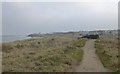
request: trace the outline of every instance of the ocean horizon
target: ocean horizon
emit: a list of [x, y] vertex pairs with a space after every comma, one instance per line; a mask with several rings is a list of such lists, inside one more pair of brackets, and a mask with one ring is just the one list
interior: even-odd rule
[[1, 35], [0, 38], [0, 42], [12, 42], [13, 41], [26, 39], [29, 38], [25, 35]]

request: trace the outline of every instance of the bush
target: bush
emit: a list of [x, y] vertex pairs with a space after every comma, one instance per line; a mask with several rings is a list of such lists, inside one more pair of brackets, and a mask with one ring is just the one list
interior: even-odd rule
[[2, 46], [2, 51], [5, 52], [9, 52], [14, 48], [12, 46], [6, 43], [3, 43]]

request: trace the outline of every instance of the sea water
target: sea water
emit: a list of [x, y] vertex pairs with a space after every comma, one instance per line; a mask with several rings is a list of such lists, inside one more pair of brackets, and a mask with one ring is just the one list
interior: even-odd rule
[[0, 42], [10, 42], [14, 41], [19, 40], [27, 39], [28, 37], [24, 35], [3, 35], [1, 36], [0, 37]]

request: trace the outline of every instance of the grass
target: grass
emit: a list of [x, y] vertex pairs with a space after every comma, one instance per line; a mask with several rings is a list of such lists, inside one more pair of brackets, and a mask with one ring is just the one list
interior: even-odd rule
[[11, 42], [7, 43], [3, 43], [2, 46], [3, 52], [2, 57], [3, 57], [2, 61], [3, 60], [2, 64], [3, 68], [3, 72], [60, 72], [73, 71], [73, 68], [78, 64], [79, 64], [82, 59], [83, 54], [83, 50], [82, 52], [81, 47], [83, 47], [85, 45], [86, 39], [78, 39], [74, 37], [66, 36], [52, 36], [50, 37], [33, 39], [29, 39], [20, 41]]
[[107, 39], [103, 37], [101, 38], [95, 42], [96, 53], [99, 57], [104, 66], [109, 69], [115, 72], [119, 72], [120, 70], [118, 60], [119, 56], [118, 55], [118, 40], [116, 38], [112, 37], [107, 37]]

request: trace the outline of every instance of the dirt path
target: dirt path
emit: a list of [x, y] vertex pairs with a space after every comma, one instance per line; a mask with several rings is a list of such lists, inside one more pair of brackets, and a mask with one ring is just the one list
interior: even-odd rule
[[94, 41], [96, 40], [89, 40], [85, 43], [87, 44], [82, 48], [84, 52], [83, 60], [82, 61], [78, 67], [76, 68], [76, 72], [108, 72], [110, 71], [105, 68], [104, 67], [103, 65], [96, 54], [95, 55]]

